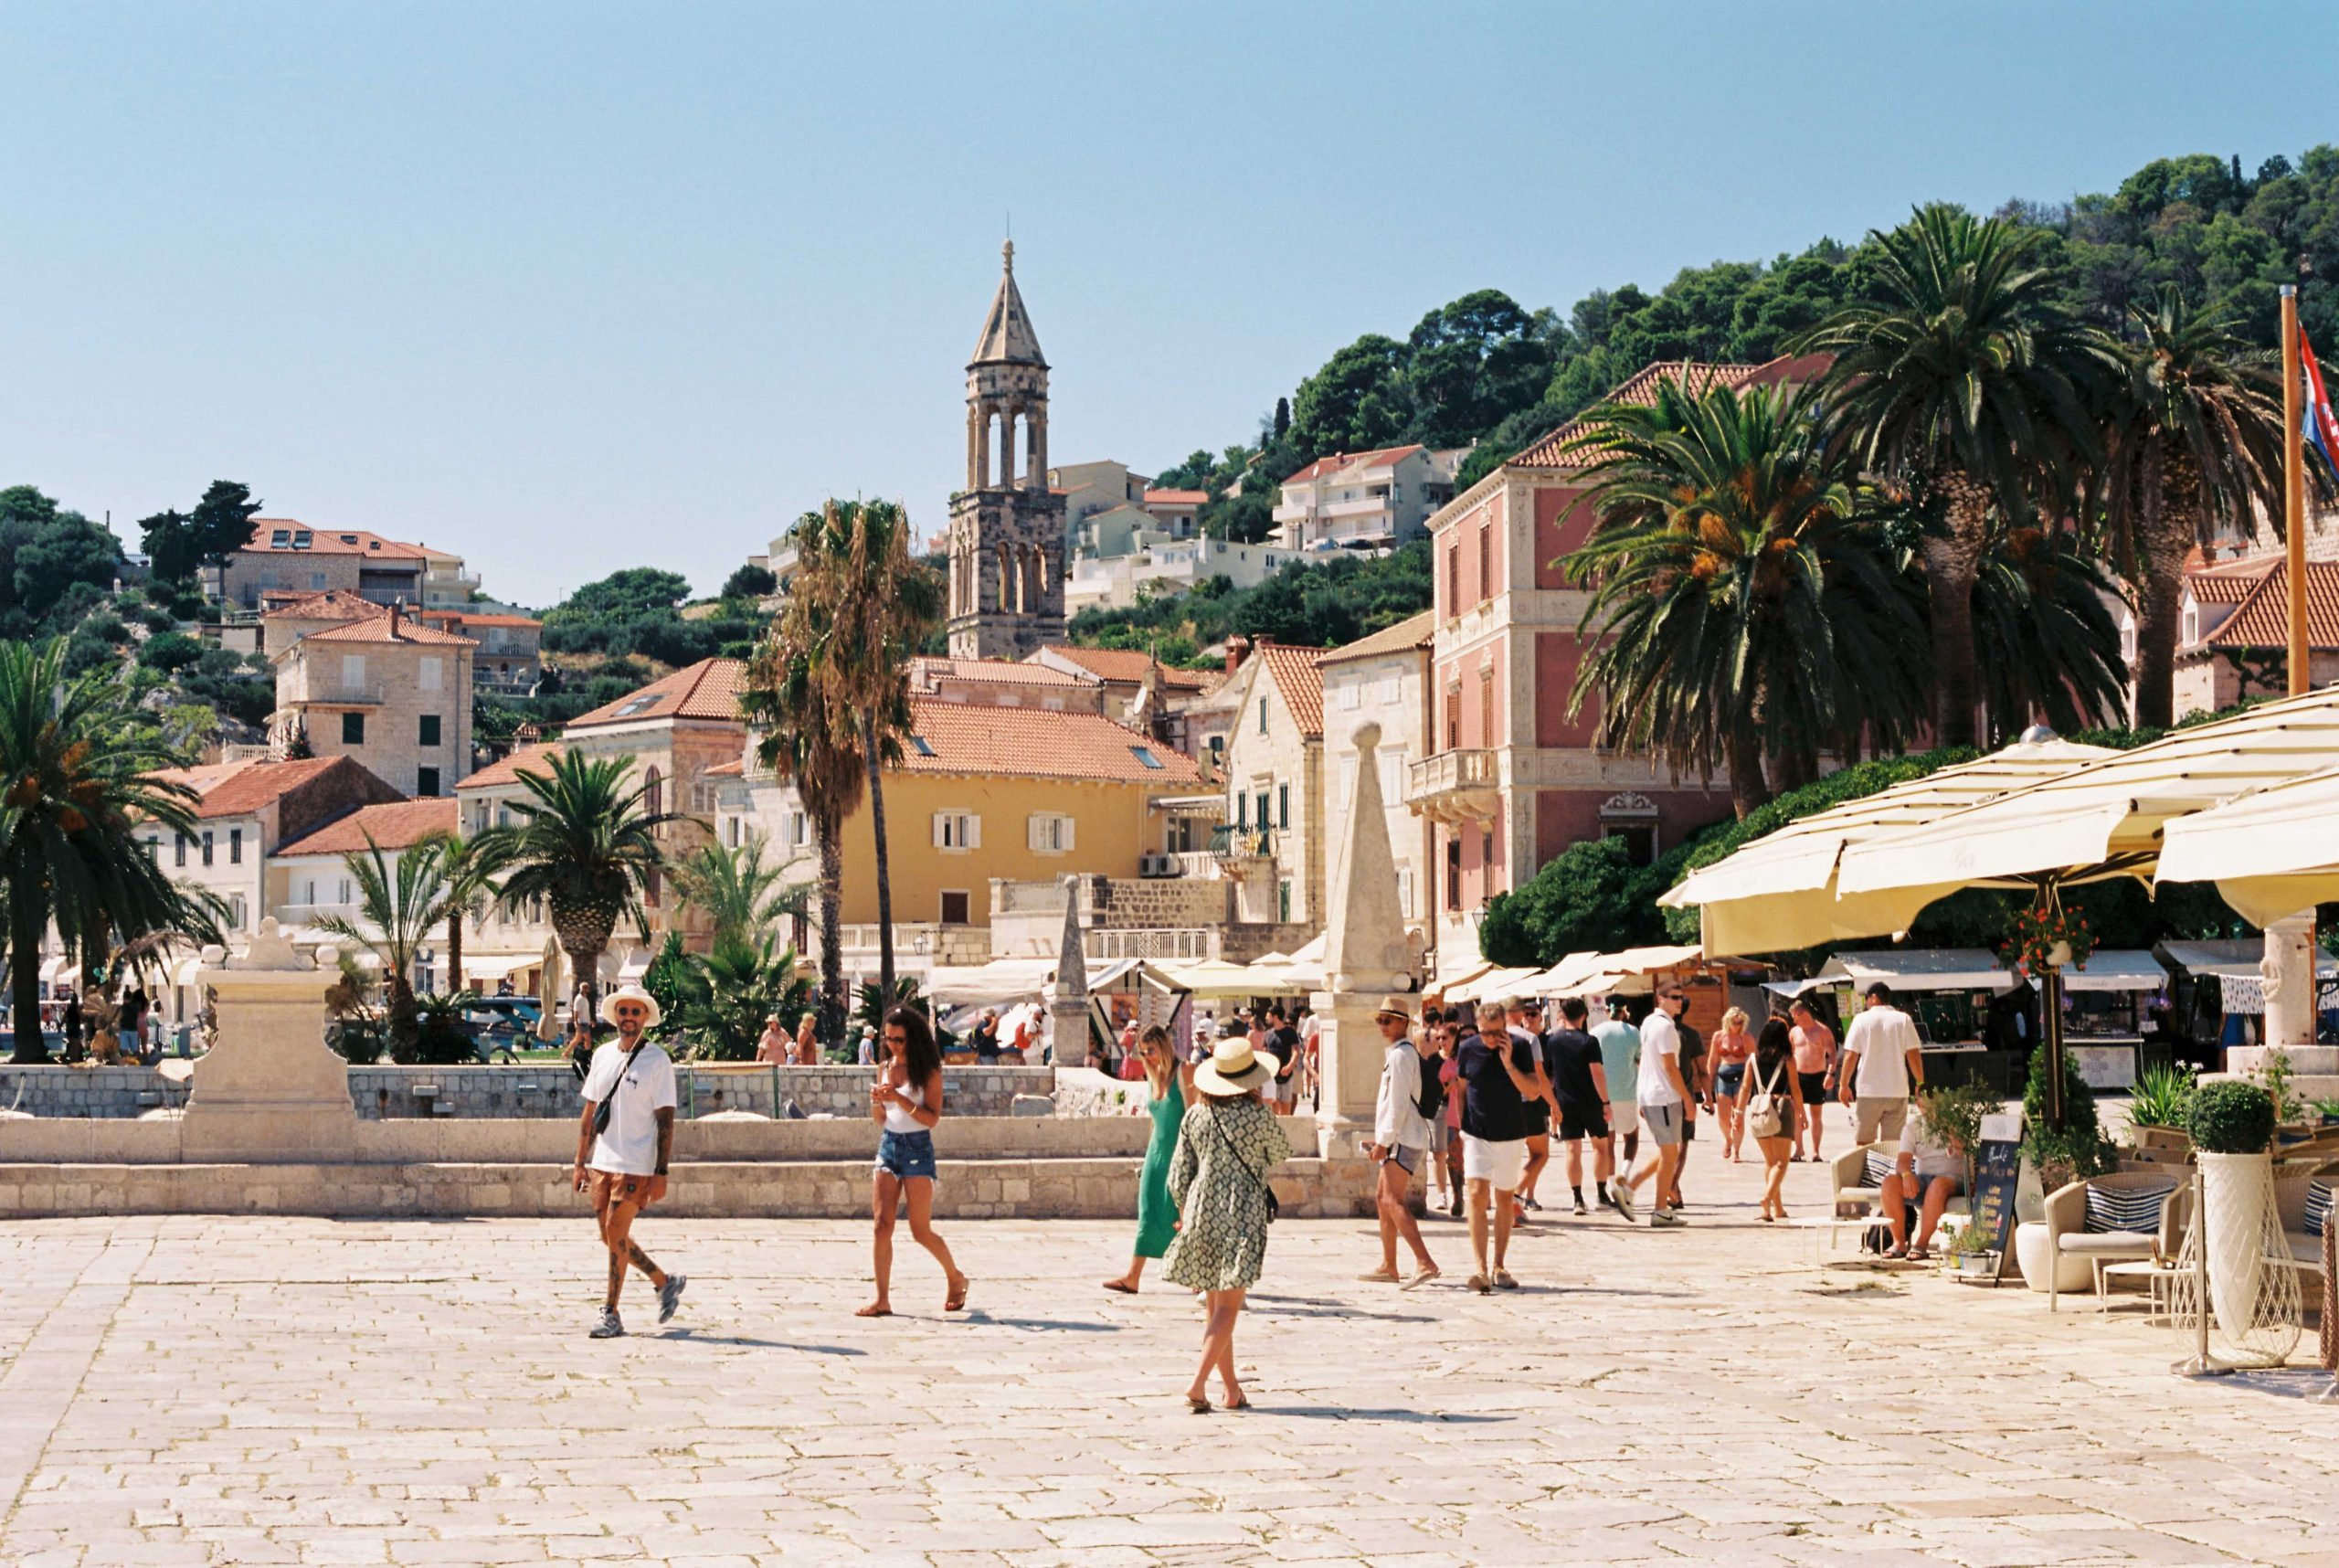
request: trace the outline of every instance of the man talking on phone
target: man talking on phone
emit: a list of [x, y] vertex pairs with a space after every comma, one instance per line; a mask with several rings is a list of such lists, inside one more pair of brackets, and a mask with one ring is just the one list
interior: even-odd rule
[[658, 1001], [636, 984], [613, 991], [602, 1002], [602, 1019], [618, 1031], [616, 1038], [598, 1046], [585, 1081], [573, 1190], [588, 1191], [609, 1260], [604, 1311], [589, 1336], [598, 1339], [619, 1337], [626, 1333], [618, 1310], [628, 1265], [640, 1269], [657, 1290], [661, 1323], [672, 1319], [686, 1284], [686, 1276], [662, 1270], [631, 1238], [632, 1226], [640, 1211], [665, 1195], [678, 1096], [672, 1060], [643, 1033], [661, 1017]]

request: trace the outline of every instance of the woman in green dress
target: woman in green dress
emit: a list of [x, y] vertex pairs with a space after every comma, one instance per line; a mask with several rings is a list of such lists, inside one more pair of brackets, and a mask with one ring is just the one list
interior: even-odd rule
[[1104, 1289], [1123, 1294], [1137, 1294], [1146, 1261], [1162, 1256], [1175, 1234], [1177, 1214], [1169, 1192], [1169, 1171], [1181, 1118], [1191, 1099], [1192, 1066], [1177, 1059], [1166, 1030], [1157, 1025], [1144, 1030], [1136, 1045], [1152, 1092], [1148, 1109], [1153, 1125], [1141, 1173], [1138, 1206], [1138, 1233], [1129, 1266], [1124, 1275], [1103, 1281]]
[[1185, 1398], [1193, 1414], [1209, 1413], [1208, 1382], [1214, 1370], [1222, 1383], [1226, 1408], [1240, 1409], [1248, 1404], [1237, 1379], [1233, 1349], [1233, 1330], [1248, 1288], [1261, 1275], [1271, 1213], [1268, 1174], [1291, 1155], [1282, 1125], [1255, 1092], [1273, 1080], [1278, 1065], [1274, 1057], [1254, 1053], [1247, 1039], [1239, 1036], [1220, 1041], [1210, 1061], [1194, 1069], [1193, 1083], [1200, 1102], [1184, 1113], [1168, 1177], [1169, 1192], [1179, 1211], [1179, 1229], [1165, 1255], [1165, 1274], [1173, 1282], [1205, 1293], [1208, 1309], [1201, 1363]]

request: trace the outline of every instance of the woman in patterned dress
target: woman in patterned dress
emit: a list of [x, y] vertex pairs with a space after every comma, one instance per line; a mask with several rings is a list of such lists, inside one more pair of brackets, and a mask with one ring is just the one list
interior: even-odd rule
[[1170, 1196], [1168, 1174], [1184, 1113], [1192, 1099], [1193, 1066], [1180, 1061], [1164, 1027], [1149, 1026], [1137, 1041], [1134, 1060], [1141, 1064], [1152, 1093], [1148, 1108], [1153, 1126], [1140, 1176], [1138, 1209], [1138, 1234], [1127, 1270], [1121, 1276], [1103, 1281], [1104, 1289], [1121, 1294], [1137, 1294], [1146, 1261], [1163, 1256], [1176, 1232], [1176, 1212]]
[[1211, 1412], [1206, 1385], [1213, 1370], [1221, 1377], [1227, 1409], [1242, 1409], [1248, 1404], [1237, 1380], [1233, 1350], [1233, 1330], [1248, 1288], [1262, 1274], [1269, 1219], [1268, 1173], [1290, 1156], [1289, 1143], [1275, 1114], [1256, 1097], [1258, 1089], [1272, 1081], [1278, 1065], [1239, 1035], [1220, 1042], [1209, 1061], [1195, 1067], [1192, 1079], [1199, 1100], [1182, 1118], [1169, 1172], [1169, 1192], [1179, 1212], [1179, 1229], [1163, 1259], [1169, 1280], [1205, 1293], [1207, 1311], [1201, 1364], [1185, 1398], [1195, 1414]]

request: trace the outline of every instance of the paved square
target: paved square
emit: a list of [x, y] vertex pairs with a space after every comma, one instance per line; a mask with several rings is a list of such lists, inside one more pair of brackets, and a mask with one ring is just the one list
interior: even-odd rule
[[[1080, 1223], [958, 1224], [949, 1234], [975, 1283], [972, 1312], [944, 1321], [938, 1274], [905, 1245], [892, 1321], [851, 1318], [865, 1295], [866, 1227], [830, 1223], [644, 1222], [646, 1245], [693, 1277], [683, 1315], [662, 1334], [638, 1280], [630, 1289], [631, 1340], [587, 1341], [601, 1261], [587, 1222], [373, 1223], [212, 1218], [20, 1223], [0, 1232], [0, 1563], [32, 1565], [504, 1563], [1108, 1564], [1285, 1562], [1424, 1564], [1582, 1562], [2339, 1564], [2338, 1409], [2304, 1401], [2313, 1374], [2197, 1384], [2169, 1377], [2172, 1336], [2081, 1305], [2052, 1319], [2028, 1292], [1965, 1290], [1927, 1275], [1817, 1269], [1814, 1232], [1754, 1224], [1754, 1167], [1721, 1168], [1702, 1140], [1690, 1165], [1691, 1228], [1657, 1234], [1603, 1219], [1539, 1224], [1515, 1248], [1523, 1292], [1481, 1299], [1451, 1284], [1408, 1296], [1354, 1281], [1377, 1251], [1362, 1223], [1281, 1224], [1239, 1345], [1257, 1409], [1196, 1418], [1179, 1401], [1198, 1345], [1199, 1316], [1181, 1290], [1109, 1298], [1095, 1283], [1124, 1262], [1129, 1226]], [[1460, 1226], [1434, 1221], [1431, 1245], [1455, 1278], [1467, 1273]], [[1794, 1166], [1790, 1206], [1815, 1214], [1821, 1170]]]

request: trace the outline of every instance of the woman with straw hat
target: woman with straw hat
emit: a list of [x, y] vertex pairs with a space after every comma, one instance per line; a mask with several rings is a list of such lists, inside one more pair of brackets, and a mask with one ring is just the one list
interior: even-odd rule
[[1274, 1112], [1257, 1097], [1257, 1090], [1273, 1080], [1278, 1064], [1239, 1035], [1220, 1041], [1210, 1059], [1194, 1069], [1193, 1084], [1200, 1101], [1183, 1115], [1169, 1173], [1169, 1191], [1179, 1214], [1179, 1229], [1164, 1257], [1166, 1277], [1205, 1294], [1207, 1308], [1201, 1359], [1186, 1399], [1193, 1414], [1209, 1413], [1208, 1380], [1214, 1370], [1222, 1380], [1226, 1408], [1240, 1409], [1248, 1404], [1237, 1379], [1233, 1349], [1233, 1330], [1248, 1288], [1262, 1274], [1273, 1200], [1267, 1174], [1290, 1156], [1289, 1143]]

